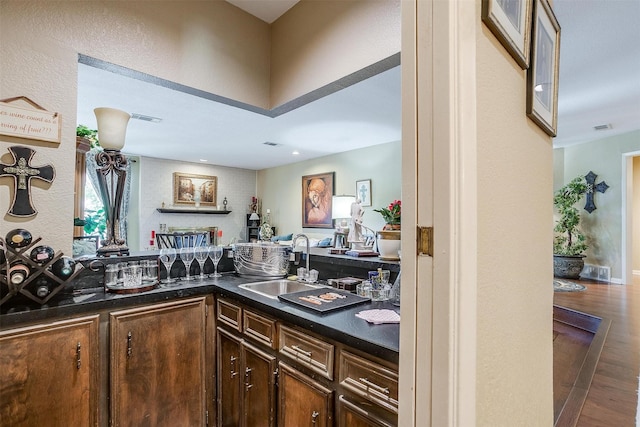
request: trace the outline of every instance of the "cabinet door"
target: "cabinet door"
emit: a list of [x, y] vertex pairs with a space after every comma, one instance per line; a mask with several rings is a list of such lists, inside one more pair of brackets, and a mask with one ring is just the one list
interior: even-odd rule
[[338, 427], [391, 427], [397, 425], [397, 423], [392, 423], [383, 419], [371, 411], [371, 402], [360, 402], [359, 405], [350, 401], [341, 395], [339, 398], [338, 407]]
[[243, 343], [244, 393], [243, 399], [244, 409], [244, 426], [249, 427], [271, 427], [275, 425], [275, 389], [276, 361], [275, 357], [264, 352], [246, 343]]
[[332, 426], [332, 400], [333, 392], [311, 378], [281, 362], [279, 362], [279, 406], [278, 425], [288, 427], [312, 426], [317, 427]]
[[0, 424], [4, 426], [61, 426], [96, 426], [98, 422], [98, 323], [98, 315], [0, 332]]
[[241, 346], [240, 339], [219, 328], [217, 330], [217, 373], [216, 377], [218, 392], [217, 400], [218, 404], [218, 426], [239, 426], [241, 418], [242, 412], [241, 406], [242, 402], [241, 396], [244, 378], [241, 365]]
[[111, 314], [111, 407], [112, 425], [137, 427], [148, 426], [204, 426], [206, 422], [205, 391], [205, 346], [206, 306], [204, 297], [118, 312]]

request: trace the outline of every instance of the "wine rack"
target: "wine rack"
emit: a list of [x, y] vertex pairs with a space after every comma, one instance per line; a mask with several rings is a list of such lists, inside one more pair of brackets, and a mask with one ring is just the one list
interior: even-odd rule
[[[78, 275], [83, 268], [82, 264], [78, 263], [75, 264], [75, 269], [72, 275], [66, 279], [62, 279], [51, 272], [48, 268], [65, 255], [61, 251], [57, 251], [54, 257], [44, 264], [38, 264], [29, 257], [29, 253], [30, 249], [36, 246], [42, 239], [38, 237], [25, 247], [15, 248], [7, 245], [1, 237], [0, 240], [0, 251], [4, 251], [5, 255], [5, 264], [4, 268], [0, 268], [0, 283], [7, 288], [2, 290], [0, 301], [0, 306], [15, 296], [22, 295], [37, 303], [42, 305], [46, 303], [57, 294], [71, 281]], [[9, 279], [10, 265], [16, 261], [20, 261], [29, 267], [30, 273], [26, 279], [18, 285], [12, 284]], [[49, 293], [44, 297], [39, 297], [30, 291], [29, 284], [34, 283], [42, 276], [47, 278], [52, 287]]]

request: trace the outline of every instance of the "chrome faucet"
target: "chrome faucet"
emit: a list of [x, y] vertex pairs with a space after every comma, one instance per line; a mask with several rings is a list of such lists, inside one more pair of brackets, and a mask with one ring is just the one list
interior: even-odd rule
[[297, 239], [300, 238], [304, 238], [306, 241], [306, 269], [308, 275], [310, 264], [309, 266], [310, 261], [310, 246], [308, 237], [304, 234], [297, 234], [293, 239], [292, 244], [294, 252], [295, 251]]

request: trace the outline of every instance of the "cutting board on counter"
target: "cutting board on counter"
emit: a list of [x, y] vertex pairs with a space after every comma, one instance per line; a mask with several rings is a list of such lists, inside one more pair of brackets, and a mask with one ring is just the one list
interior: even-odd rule
[[279, 295], [279, 299], [284, 302], [304, 307], [319, 313], [325, 313], [369, 302], [370, 298], [361, 296], [342, 290], [326, 288], [321, 288], [292, 293]]

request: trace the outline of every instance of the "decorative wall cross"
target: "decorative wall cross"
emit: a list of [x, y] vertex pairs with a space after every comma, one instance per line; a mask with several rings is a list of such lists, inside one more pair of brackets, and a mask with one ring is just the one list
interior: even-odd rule
[[36, 151], [27, 147], [13, 146], [8, 148], [14, 160], [12, 164], [5, 164], [0, 161], [0, 177], [7, 176], [14, 178], [14, 196], [7, 214], [19, 217], [27, 217], [35, 215], [37, 211], [33, 206], [31, 198], [31, 179], [38, 179], [51, 184], [55, 177], [55, 171], [52, 165], [38, 166], [31, 166], [31, 160]]
[[586, 175], [585, 174], [585, 179], [588, 184], [586, 194], [586, 203], [584, 209], [590, 213], [592, 213], [596, 208], [594, 200], [594, 195], [595, 191], [603, 193], [610, 187], [603, 181], [595, 185], [597, 175], [591, 171]]

